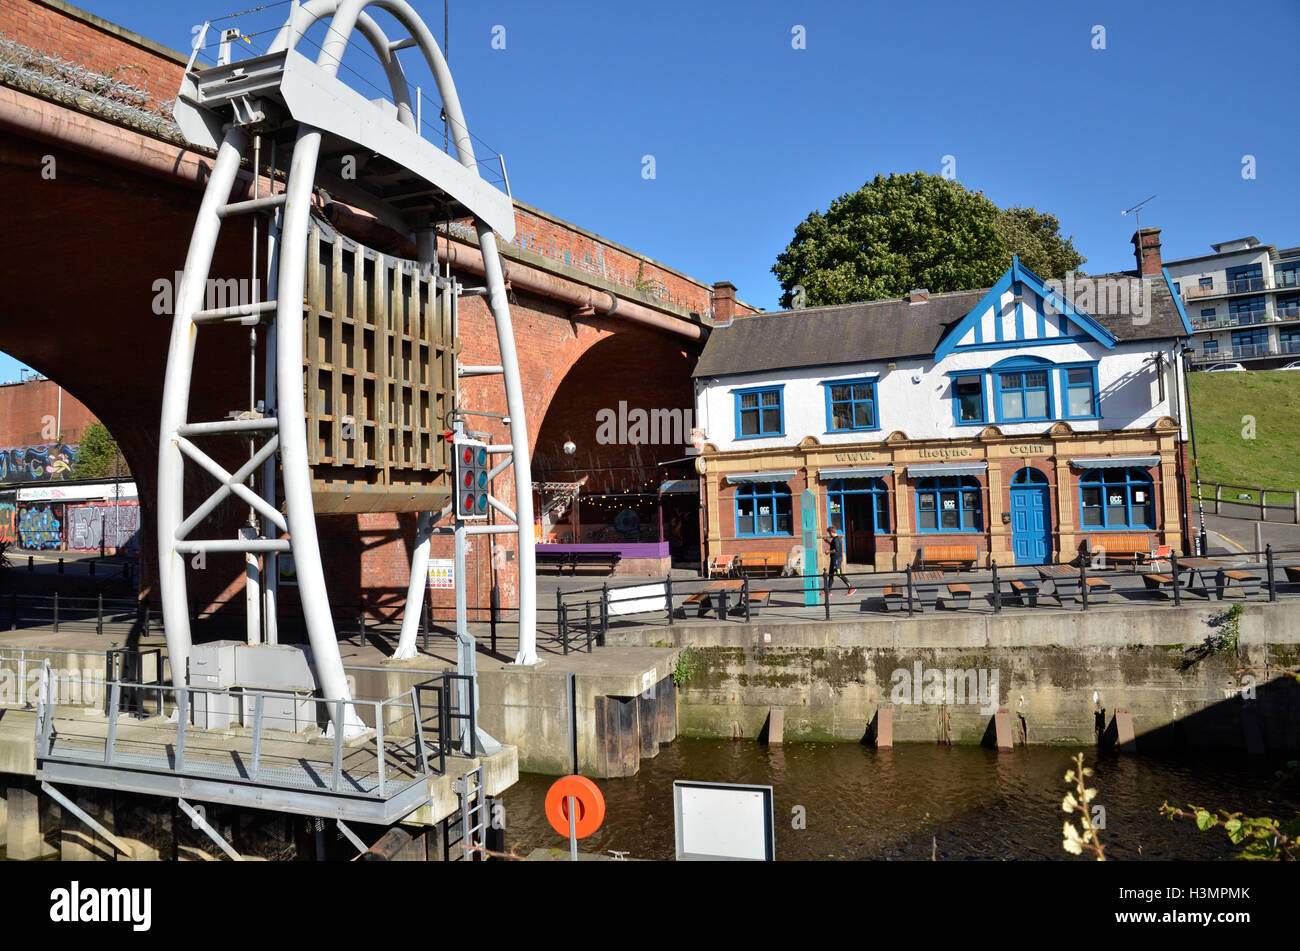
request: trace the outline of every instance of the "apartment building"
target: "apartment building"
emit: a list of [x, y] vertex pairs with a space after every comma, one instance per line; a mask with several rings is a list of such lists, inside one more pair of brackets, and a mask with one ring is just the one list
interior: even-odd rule
[[1168, 262], [1166, 267], [1193, 329], [1193, 368], [1201, 368], [1221, 362], [1240, 362], [1247, 370], [1275, 368], [1300, 359], [1300, 247], [1279, 249], [1252, 236], [1213, 245], [1213, 254]]

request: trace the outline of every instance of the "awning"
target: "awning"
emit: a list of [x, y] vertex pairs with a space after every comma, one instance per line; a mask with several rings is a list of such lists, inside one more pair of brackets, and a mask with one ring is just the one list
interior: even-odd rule
[[893, 476], [894, 470], [892, 466], [875, 466], [871, 467], [836, 467], [819, 469], [818, 478], [824, 480], [882, 478]]
[[784, 471], [775, 471], [744, 473], [729, 473], [725, 475], [726, 482], [730, 484], [780, 482], [787, 482], [796, 476], [794, 469]]
[[973, 476], [985, 473], [987, 469], [987, 462], [979, 462], [944, 464], [928, 464], [908, 465], [907, 470], [909, 478], [948, 477], [953, 476]]
[[666, 480], [660, 484], [659, 491], [660, 495], [677, 494], [693, 494], [699, 492], [699, 485], [697, 480], [690, 480], [680, 479], [678, 480]]
[[1107, 457], [1085, 457], [1073, 458], [1069, 461], [1072, 466], [1082, 469], [1105, 468], [1126, 468], [1130, 467], [1145, 468], [1159, 464], [1162, 458], [1158, 455], [1149, 455], [1145, 456]]

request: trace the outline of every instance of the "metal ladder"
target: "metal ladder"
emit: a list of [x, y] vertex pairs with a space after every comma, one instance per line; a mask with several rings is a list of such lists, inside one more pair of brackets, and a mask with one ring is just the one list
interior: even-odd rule
[[[459, 798], [460, 808], [454, 820], [450, 817], [445, 822], [445, 858], [449, 861], [480, 861], [486, 858], [481, 852], [466, 851], [465, 846], [485, 848], [489, 817], [488, 805], [483, 782], [483, 767], [481, 763], [454, 780], [453, 788]], [[453, 840], [453, 830], [457, 830], [457, 837]]]

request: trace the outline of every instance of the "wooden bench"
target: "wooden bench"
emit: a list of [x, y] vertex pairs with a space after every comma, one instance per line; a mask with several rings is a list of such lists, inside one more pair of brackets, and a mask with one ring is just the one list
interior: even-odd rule
[[1012, 580], [1009, 585], [1021, 604], [1025, 606], [1032, 607], [1036, 606], [1039, 590], [1037, 585], [1030, 581], [1016, 580]]
[[[1148, 591], [1152, 591], [1163, 594], [1167, 589], [1171, 589], [1173, 584], [1173, 576], [1153, 573], [1149, 573], [1142, 576], [1144, 583]], [[1164, 597], [1169, 597], [1165, 593]]]
[[575, 574], [578, 566], [604, 566], [612, 573], [622, 556], [616, 552], [553, 552], [536, 549], [535, 558], [538, 564], [557, 565], [561, 571], [566, 565], [570, 568], [571, 574]]
[[786, 552], [746, 552], [736, 554], [733, 558], [733, 566], [736, 571], [747, 575], [753, 572], [762, 572], [765, 577], [770, 572], [783, 572], [788, 557]]
[[963, 584], [947, 584], [948, 596], [945, 600], [950, 607], [959, 610], [964, 609], [969, 607], [971, 595], [971, 589], [969, 585]]
[[979, 558], [979, 546], [974, 544], [959, 544], [931, 545], [927, 544], [921, 547], [919, 553], [921, 566], [923, 570], [929, 565], [958, 568], [965, 567], [973, 567]]
[[902, 610], [905, 604], [906, 598], [902, 587], [898, 585], [891, 585], [884, 588], [883, 594], [885, 607], [885, 611], [897, 611]]
[[1260, 576], [1237, 570], [1221, 570], [1218, 579], [1218, 598], [1223, 599], [1226, 590], [1232, 588], [1238, 588], [1242, 591], [1243, 597], [1250, 597], [1259, 594], [1261, 587], [1262, 580]]
[[704, 591], [700, 591], [684, 599], [676, 610], [676, 615], [680, 618], [686, 619], [687, 613], [687, 605], [694, 605], [698, 608], [696, 616], [702, 618], [711, 605], [711, 599], [708, 593]]
[[1081, 553], [1090, 559], [1103, 552], [1103, 561], [1124, 561], [1136, 564], [1139, 560], [1151, 557], [1153, 549], [1150, 535], [1107, 534], [1090, 536], [1082, 541]]
[[1086, 580], [1089, 602], [1092, 603], [1109, 603], [1112, 588], [1111, 584], [1105, 579], [1093, 577], [1088, 577]]

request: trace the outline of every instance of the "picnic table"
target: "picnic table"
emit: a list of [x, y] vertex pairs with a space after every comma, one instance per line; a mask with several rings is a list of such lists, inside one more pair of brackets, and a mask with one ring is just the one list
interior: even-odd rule
[[1221, 561], [1200, 557], [1190, 557], [1177, 560], [1180, 574], [1186, 569], [1187, 579], [1182, 587], [1200, 592], [1209, 600], [1223, 600], [1225, 588], [1240, 587], [1247, 596], [1259, 591], [1261, 577], [1237, 569], [1248, 565], [1239, 562], [1225, 565]]
[[1041, 581], [1053, 584], [1053, 593], [1063, 605], [1067, 598], [1071, 600], [1078, 600], [1081, 576], [1078, 569], [1070, 565], [1045, 565], [1036, 567]]
[[[719, 620], [725, 620], [730, 609], [734, 609], [729, 603], [731, 593], [737, 594], [737, 602], [734, 608], [743, 608], [745, 584], [743, 580], [730, 579], [714, 580], [700, 591], [685, 599], [679, 611], [684, 618], [687, 604], [698, 605], [698, 617], [703, 617], [708, 611], [714, 611]], [[716, 607], [714, 603], [715, 596], [717, 600]]]
[[921, 609], [923, 613], [934, 613], [940, 587], [944, 582], [945, 576], [943, 571], [937, 571], [926, 570], [912, 572], [912, 580], [917, 596], [921, 603]]

